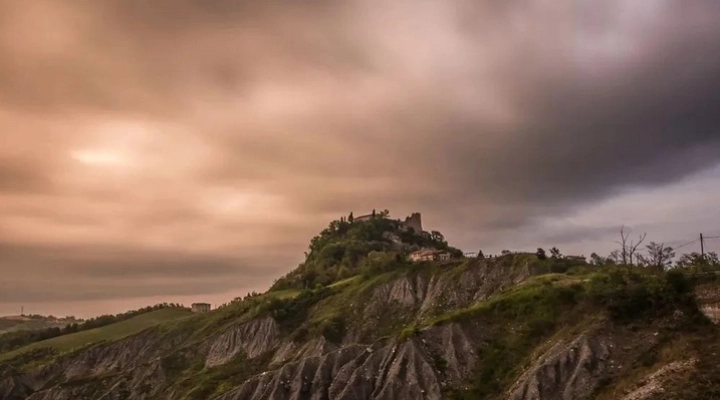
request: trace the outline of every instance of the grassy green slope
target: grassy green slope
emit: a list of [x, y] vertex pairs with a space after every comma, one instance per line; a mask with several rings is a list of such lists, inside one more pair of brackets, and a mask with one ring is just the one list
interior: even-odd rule
[[120, 339], [161, 323], [176, 320], [191, 315], [190, 311], [186, 309], [172, 308], [166, 308], [140, 315], [131, 319], [113, 324], [103, 327], [62, 336], [32, 344], [5, 354], [0, 354], [0, 361], [9, 359], [34, 350], [44, 348], [51, 348], [61, 352], [67, 351], [102, 341], [111, 341]]

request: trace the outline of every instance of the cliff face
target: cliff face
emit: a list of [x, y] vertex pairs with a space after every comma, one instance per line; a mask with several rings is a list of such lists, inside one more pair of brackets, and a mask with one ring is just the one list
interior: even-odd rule
[[588, 333], [574, 338], [568, 342], [561, 342], [554, 346], [546, 353], [541, 356], [519, 380], [510, 392], [510, 400], [539, 400], [545, 398], [554, 398], [568, 400], [589, 397], [602, 377], [606, 375], [610, 365], [611, 348], [612, 344], [609, 338]]
[[367, 309], [367, 315], [371, 316], [379, 313], [381, 309], [390, 306], [398, 306], [410, 310], [417, 310], [423, 315], [437, 309], [457, 309], [467, 307], [479, 301], [487, 298], [499, 290], [516, 285], [536, 273], [528, 262], [519, 266], [487, 263], [481, 263], [456, 274], [438, 274], [429, 276], [401, 277], [379, 287], [374, 291], [372, 299]]
[[263, 318], [249, 321], [233, 327], [218, 337], [210, 341], [210, 347], [204, 364], [208, 367], [212, 367], [224, 364], [239, 354], [244, 354], [249, 358], [254, 358], [274, 349], [278, 346], [280, 333], [278, 325], [272, 318]]
[[[674, 371], [672, 361], [690, 370], [694, 364], [670, 359], [655, 359], [644, 363], [645, 355], [676, 339], [666, 326], [681, 323], [668, 319], [661, 326], [651, 323], [630, 326], [614, 323], [601, 314], [589, 315], [577, 310], [576, 299], [565, 300], [570, 286], [583, 282], [583, 278], [563, 277], [536, 278], [538, 270], [528, 262], [504, 263], [496, 260], [435, 267], [427, 271], [410, 271], [339, 287], [317, 298], [309, 297], [287, 302], [287, 308], [272, 308], [260, 299], [258, 305], [218, 311], [223, 319], [210, 314], [191, 317], [172, 326], [160, 326], [114, 342], [102, 343], [4, 372], [0, 381], [0, 400], [49, 400], [92, 399], [115, 400], [258, 400], [262, 399], [291, 400], [379, 400], [485, 398], [516, 400], [590, 399], [613, 390], [613, 384], [632, 371], [639, 381], [621, 394], [631, 400], [662, 386], [662, 367]], [[350, 318], [333, 331], [323, 324], [339, 311]], [[554, 312], [554, 306], [542, 308], [546, 298], [555, 296], [565, 302], [561, 312]], [[394, 334], [380, 335], [376, 331], [396, 329], [388, 315], [397, 316], [402, 324]], [[499, 382], [495, 389], [481, 389], [488, 379]], [[490, 371], [490, 379], [477, 371]]]

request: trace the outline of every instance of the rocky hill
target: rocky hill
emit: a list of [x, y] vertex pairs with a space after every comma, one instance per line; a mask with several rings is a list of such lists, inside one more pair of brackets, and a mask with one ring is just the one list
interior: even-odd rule
[[[252, 295], [209, 313], [171, 319], [130, 335], [62, 350], [41, 346], [0, 358], [0, 400], [49, 400], [82, 399], [125, 400], [217, 400], [304, 399], [310, 400], [497, 399], [525, 400], [584, 399], [720, 399], [720, 367], [716, 361], [720, 346], [718, 331], [696, 304], [694, 280], [679, 271], [664, 273], [626, 267], [591, 267], [576, 259], [551, 258], [540, 260], [533, 254], [513, 254], [481, 259], [463, 259], [456, 251], [452, 261], [409, 263], [403, 255], [417, 247], [449, 247], [440, 236], [403, 231], [390, 220], [356, 222], [336, 221], [312, 242], [306, 261], [266, 293]], [[714, 282], [702, 282], [703, 293], [707, 294]]]

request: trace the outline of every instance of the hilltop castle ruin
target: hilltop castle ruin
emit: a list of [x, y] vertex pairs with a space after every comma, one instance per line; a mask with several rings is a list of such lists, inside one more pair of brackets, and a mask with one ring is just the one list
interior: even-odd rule
[[421, 214], [418, 212], [414, 212], [416, 213], [413, 213], [405, 219], [404, 224], [406, 227], [411, 228], [417, 233], [419, 233], [423, 232]]
[[[423, 233], [422, 222], [422, 218], [420, 212], [416, 212], [407, 217], [406, 217], [404, 221], [400, 221], [402, 225], [407, 228], [411, 228], [417, 233]], [[372, 212], [374, 213], [359, 216], [354, 218], [354, 221], [359, 222], [366, 221], [375, 218], [387, 218], [387, 214], [379, 213]]]

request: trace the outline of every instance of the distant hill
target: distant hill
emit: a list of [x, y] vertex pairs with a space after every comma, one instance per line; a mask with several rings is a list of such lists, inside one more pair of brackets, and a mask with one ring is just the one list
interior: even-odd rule
[[21, 316], [10, 316], [0, 317], [0, 333], [30, 330], [37, 330], [56, 327], [61, 328], [73, 323], [81, 322], [82, 321], [74, 318], [62, 318], [48, 317], [36, 315], [28, 316], [25, 315]]
[[[79, 320], [73, 317], [58, 319], [54, 317], [44, 317], [36, 315], [13, 317], [6, 318], [9, 326], [11, 321], [15, 323], [11, 330], [6, 332], [0, 332], [0, 354], [8, 353], [35, 343], [81, 332], [93, 330], [132, 319], [141, 315], [168, 308], [188, 310], [178, 304], [162, 303], [114, 315], [103, 315], [86, 320]], [[43, 321], [57, 322], [60, 326], [52, 326], [43, 328]], [[34, 324], [39, 328], [19, 330], [19, 327]]]
[[191, 315], [192, 314], [187, 308], [166, 308], [142, 314], [126, 320], [102, 327], [61, 336], [54, 338], [34, 343], [19, 349], [6, 353], [0, 355], [0, 361], [18, 356], [22, 354], [41, 349], [50, 349], [61, 352], [84, 347], [96, 343], [106, 341], [110, 342], [139, 332], [155, 325]]

